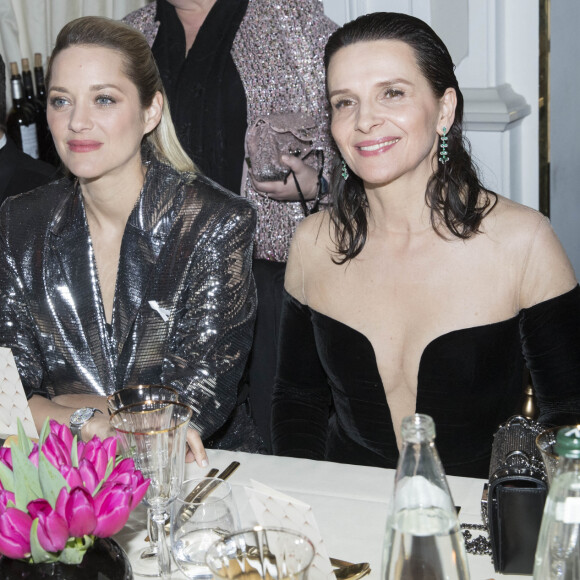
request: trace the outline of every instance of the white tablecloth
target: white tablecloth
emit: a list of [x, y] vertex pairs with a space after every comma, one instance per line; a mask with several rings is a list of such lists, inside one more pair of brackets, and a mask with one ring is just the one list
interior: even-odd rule
[[[373, 571], [368, 578], [380, 578], [383, 539], [388, 503], [392, 495], [394, 471], [370, 467], [356, 466], [291, 458], [209, 450], [210, 466], [223, 470], [231, 461], [238, 460], [241, 465], [229, 480], [234, 490], [243, 526], [250, 526], [256, 523], [243, 488], [253, 479], [299, 499], [311, 505], [329, 553], [333, 557], [354, 562], [369, 562]], [[480, 502], [484, 480], [458, 477], [447, 477], [455, 504], [461, 507], [460, 522], [481, 523]], [[129, 554], [145, 545], [145, 510], [141, 505], [133, 514], [127, 525], [117, 538]], [[468, 559], [472, 580], [485, 580], [503, 577], [526, 579], [531, 576], [503, 576], [495, 573], [490, 557], [469, 555]], [[208, 468], [203, 469], [192, 464], [187, 466], [186, 473], [187, 478], [204, 476]], [[173, 577], [180, 580], [184, 577], [177, 570]], [[474, 530], [474, 536], [480, 533]]]

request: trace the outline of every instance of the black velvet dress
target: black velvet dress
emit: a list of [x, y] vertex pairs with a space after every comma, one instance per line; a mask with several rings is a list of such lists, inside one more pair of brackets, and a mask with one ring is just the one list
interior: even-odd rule
[[[530, 368], [541, 413], [539, 420], [547, 424], [564, 424], [580, 422], [580, 285], [565, 294], [523, 310], [515, 317], [498, 323], [457, 330], [438, 337], [425, 348], [419, 364], [416, 412], [432, 416], [436, 426], [436, 444], [447, 474], [487, 478], [493, 434], [499, 424], [516, 412], [521, 397], [524, 366]], [[285, 293], [277, 378], [273, 411], [273, 443], [276, 454], [392, 468], [396, 468], [398, 449], [390, 413], [372, 345], [364, 335], [348, 326], [309, 308]]]

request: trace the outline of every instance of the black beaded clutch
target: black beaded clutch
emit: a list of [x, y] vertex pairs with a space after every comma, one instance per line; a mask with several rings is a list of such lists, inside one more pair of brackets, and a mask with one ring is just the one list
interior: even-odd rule
[[500, 426], [494, 437], [490, 466], [486, 505], [482, 505], [482, 511], [488, 527], [493, 559], [496, 572], [508, 574], [531, 574], [533, 570], [535, 552], [547, 491], [547, 473], [540, 453], [535, 444], [536, 437], [545, 428], [540, 425], [521, 416], [513, 416], [504, 424]]

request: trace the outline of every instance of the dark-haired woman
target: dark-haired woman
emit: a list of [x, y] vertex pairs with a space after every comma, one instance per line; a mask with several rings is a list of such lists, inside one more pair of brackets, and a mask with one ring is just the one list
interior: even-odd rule
[[531, 369], [543, 422], [559, 424], [580, 419], [580, 291], [570, 264], [546, 217], [483, 188], [462, 139], [463, 100], [449, 53], [440, 39], [424, 22], [404, 14], [378, 13], [361, 17], [338, 30], [328, 41], [325, 57], [328, 95], [332, 111], [331, 130], [343, 160], [335, 167], [332, 210], [305, 219], [293, 239], [285, 282], [286, 291], [273, 417], [273, 437], [275, 453], [395, 468], [397, 464], [401, 418], [415, 412], [431, 414], [437, 426], [437, 446], [448, 474], [487, 477], [493, 431], [516, 410], [521, 393], [524, 363]]

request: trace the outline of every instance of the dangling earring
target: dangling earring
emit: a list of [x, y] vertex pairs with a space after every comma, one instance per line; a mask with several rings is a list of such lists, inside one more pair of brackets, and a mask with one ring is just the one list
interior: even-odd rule
[[342, 168], [341, 175], [344, 181], [345, 181], [348, 179], [349, 175], [348, 168], [343, 158], [342, 160]]
[[442, 127], [442, 135], [440, 139], [440, 153], [439, 162], [444, 165], [448, 160], [448, 154], [447, 150], [448, 144], [447, 145], [448, 138], [446, 135], [447, 131], [447, 127]]

